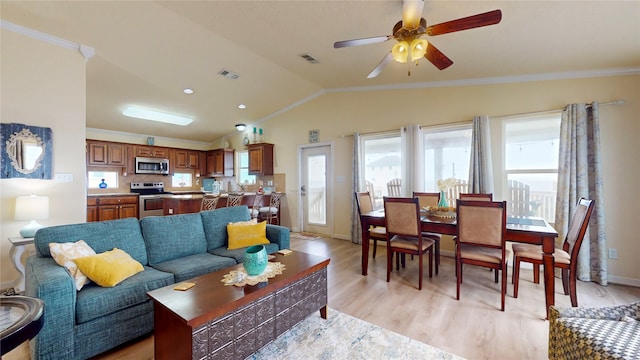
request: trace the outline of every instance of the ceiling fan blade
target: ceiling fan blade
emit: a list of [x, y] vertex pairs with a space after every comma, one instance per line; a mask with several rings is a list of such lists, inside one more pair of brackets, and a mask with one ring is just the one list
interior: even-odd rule
[[440, 70], [442, 70], [452, 65], [453, 61], [450, 59], [434, 46], [429, 41], [425, 55], [425, 58], [428, 60]]
[[501, 21], [502, 15], [501, 10], [494, 10], [489, 12], [483, 13], [438, 24], [427, 27], [427, 34], [431, 36], [439, 35], [459, 31], [475, 28], [497, 24]]
[[385, 42], [386, 41], [392, 39], [393, 37], [391, 34], [386, 36], [371, 37], [369, 38], [356, 39], [334, 42], [334, 48], [350, 47], [351, 46], [365, 45]]
[[422, 14], [424, 4], [424, 0], [404, 0], [403, 2], [402, 21], [403, 27], [409, 29], [414, 29], [419, 27]]
[[378, 76], [382, 71], [387, 64], [393, 60], [393, 56], [391, 52], [390, 51], [375, 68], [368, 74], [367, 78], [374, 78]]

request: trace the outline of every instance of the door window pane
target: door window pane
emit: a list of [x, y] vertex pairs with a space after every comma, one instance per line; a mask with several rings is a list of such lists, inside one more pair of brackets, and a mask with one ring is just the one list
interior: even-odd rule
[[326, 168], [326, 156], [323, 154], [319, 155], [309, 155], [308, 158], [307, 170], [308, 168], [307, 176], [309, 187], [306, 198], [307, 199], [308, 221], [310, 224], [321, 225], [326, 225], [327, 221], [326, 217], [327, 213], [326, 204], [326, 194], [327, 192], [325, 180]]

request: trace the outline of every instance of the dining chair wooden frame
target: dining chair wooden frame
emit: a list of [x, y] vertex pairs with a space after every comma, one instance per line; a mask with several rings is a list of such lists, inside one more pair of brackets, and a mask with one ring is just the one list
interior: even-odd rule
[[476, 193], [460, 193], [459, 195], [459, 199], [462, 200], [467, 200], [486, 201], [493, 201], [493, 194], [491, 193], [484, 194]]
[[[389, 282], [393, 266], [393, 257], [394, 253], [415, 255], [419, 256], [419, 280], [418, 289], [422, 290], [423, 266], [423, 255], [428, 252], [429, 258], [429, 277], [432, 278], [434, 240], [423, 237], [421, 229], [421, 220], [419, 202], [418, 198], [390, 197], [384, 197], [383, 200], [385, 211], [385, 221], [387, 233], [387, 282]], [[399, 267], [400, 256], [397, 256], [396, 261]]]
[[[373, 211], [373, 199], [369, 191], [363, 192], [355, 192], [356, 205], [359, 217], [361, 217], [363, 213], [367, 213]], [[386, 231], [385, 227], [378, 226], [376, 227], [370, 227], [368, 231], [369, 231], [369, 238], [374, 240], [373, 253], [373, 258], [375, 258], [377, 250], [377, 240], [387, 241]]]
[[[572, 307], [578, 307], [576, 287], [577, 275], [577, 260], [581, 245], [589, 224], [589, 221], [595, 204], [594, 200], [580, 198], [570, 224], [561, 249], [554, 250], [555, 267], [562, 269], [562, 278], [564, 294], [570, 296]], [[523, 244], [513, 244], [514, 258], [512, 280], [514, 287], [514, 298], [518, 297], [518, 291], [520, 264], [522, 262], [528, 262], [533, 264], [534, 283], [539, 283], [539, 268], [543, 263], [543, 254], [541, 246], [537, 245]]]
[[498, 271], [502, 270], [501, 299], [501, 311], [504, 311], [507, 280], [507, 264], [508, 252], [505, 246], [506, 232], [506, 201], [498, 202], [471, 200], [457, 200], [457, 234], [455, 238], [456, 246], [456, 299], [460, 300], [460, 288], [463, 281], [463, 265], [467, 264], [496, 269], [494, 282], [498, 283]]
[[[418, 198], [419, 202], [420, 208], [423, 209], [428, 206], [437, 206], [440, 200], [441, 192], [418, 192], [414, 191], [412, 195], [414, 198]], [[435, 240], [435, 265], [436, 275], [439, 271], [440, 257], [440, 244], [442, 236], [441, 234], [427, 232], [423, 232], [423, 236]]]

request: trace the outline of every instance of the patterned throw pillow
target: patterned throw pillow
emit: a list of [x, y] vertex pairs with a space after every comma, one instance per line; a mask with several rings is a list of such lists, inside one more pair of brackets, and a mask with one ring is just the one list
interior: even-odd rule
[[100, 286], [105, 287], [111, 287], [115, 286], [126, 279], [144, 270], [143, 266], [124, 251], [117, 248], [111, 250], [100, 254], [78, 258], [73, 260], [81, 271], [85, 273], [89, 278]]
[[79, 270], [73, 259], [97, 254], [94, 250], [86, 244], [85, 240], [80, 240], [74, 243], [69, 242], [67, 243], [49, 243], [49, 247], [51, 255], [58, 265], [65, 267], [74, 280], [76, 288], [79, 291], [89, 280], [83, 272]]
[[266, 236], [266, 221], [259, 223], [251, 222], [255, 220], [232, 223], [227, 224], [228, 240], [228, 250], [232, 250], [259, 244], [268, 244], [270, 243]]

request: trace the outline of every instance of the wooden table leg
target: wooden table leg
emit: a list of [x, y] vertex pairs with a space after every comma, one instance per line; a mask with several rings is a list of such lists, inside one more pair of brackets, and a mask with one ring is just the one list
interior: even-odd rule
[[554, 257], [553, 255], [555, 246], [553, 237], [544, 237], [543, 240], [543, 259], [544, 273], [545, 295], [546, 313], [546, 317], [548, 320], [549, 312], [549, 307], [554, 305], [555, 287], [554, 262]]
[[320, 313], [320, 314], [323, 319], [327, 319], [327, 307], [326, 305], [319, 309]]
[[362, 250], [362, 275], [365, 276], [368, 274], [368, 262], [369, 240], [369, 232], [368, 230], [369, 226], [368, 221], [361, 218]]

